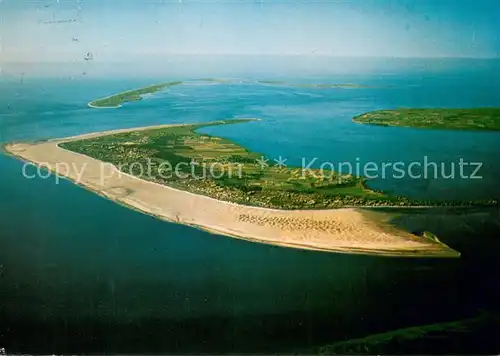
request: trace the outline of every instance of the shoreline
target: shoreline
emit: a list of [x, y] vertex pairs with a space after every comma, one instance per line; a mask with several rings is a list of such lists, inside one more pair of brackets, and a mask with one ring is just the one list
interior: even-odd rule
[[[124, 103], [132, 101], [137, 101], [142, 100], [143, 95], [155, 93], [156, 92], [172, 86], [182, 84], [181, 80], [174, 82], [168, 82], [159, 84], [155, 84], [135, 89], [128, 90], [101, 98], [92, 101], [87, 104], [89, 108], [104, 109], [114, 109], [122, 107]], [[100, 102], [108, 102], [112, 100], [114, 105], [99, 105]]]
[[500, 127], [498, 120], [500, 113], [500, 107], [476, 107], [472, 108], [404, 108], [369, 111], [352, 117], [352, 122], [365, 125], [370, 125], [384, 127], [398, 127], [418, 129], [437, 130], [471, 131], [476, 132], [500, 132]]
[[88, 107], [98, 109], [116, 109], [122, 107], [122, 105], [112, 106], [96, 106], [92, 104], [94, 101], [87, 103]]
[[[145, 180], [118, 171], [115, 167], [90, 157], [61, 148], [60, 143], [124, 132], [176, 126], [184, 126], [193, 124], [168, 124], [145, 127], [113, 130], [86, 134], [33, 143], [13, 143], [5, 145], [4, 150], [12, 156], [40, 167], [41, 165], [62, 177], [101, 196], [119, 204], [162, 220], [179, 223], [206, 231], [248, 241], [307, 250], [386, 256], [423, 257], [459, 257], [460, 253], [441, 243], [434, 242], [398, 229], [388, 223], [378, 224], [362, 210], [374, 208], [361, 207], [320, 210], [286, 210], [255, 207], [217, 200], [207, 196], [196, 194]], [[75, 170], [57, 167], [58, 162], [70, 162]], [[104, 172], [109, 178], [105, 181], [101, 178]], [[105, 172], [102, 170], [104, 165], [109, 169]]]

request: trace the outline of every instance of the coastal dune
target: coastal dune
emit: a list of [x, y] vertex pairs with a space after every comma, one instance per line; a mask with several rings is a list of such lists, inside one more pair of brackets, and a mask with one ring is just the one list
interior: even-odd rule
[[[196, 227], [210, 232], [250, 241], [310, 250], [392, 256], [429, 257], [459, 257], [459, 253], [444, 244], [414, 235], [376, 219], [362, 209], [349, 208], [328, 210], [279, 210], [248, 206], [222, 201], [143, 180], [120, 171], [110, 164], [59, 147], [59, 143], [142, 129], [150, 129], [154, 127], [146, 127], [103, 132], [33, 143], [13, 143], [5, 146], [5, 150], [12, 155], [47, 169], [111, 200], [160, 219]], [[166, 127], [174, 125], [161, 125], [156, 127]]]

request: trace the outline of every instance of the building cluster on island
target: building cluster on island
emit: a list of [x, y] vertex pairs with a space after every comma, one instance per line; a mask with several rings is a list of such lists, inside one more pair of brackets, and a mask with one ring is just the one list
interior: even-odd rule
[[[251, 119], [238, 119], [191, 125], [137, 131], [72, 142], [63, 143], [61, 147], [116, 165], [120, 170], [146, 180], [214, 198], [218, 200], [253, 206], [287, 210], [302, 209], [331, 209], [347, 207], [439, 207], [496, 206], [496, 199], [484, 200], [458, 201], [416, 199], [385, 194], [366, 187], [366, 178], [332, 172], [327, 179], [322, 171], [311, 169], [308, 175], [301, 175], [299, 167], [260, 167], [255, 159], [262, 155], [250, 151], [229, 140], [199, 133], [196, 130], [202, 127], [256, 121]], [[222, 171], [227, 170], [239, 171], [236, 177], [227, 175], [207, 175], [205, 163], [217, 165]], [[167, 162], [170, 175], [166, 177], [158, 167]], [[172, 168], [183, 166], [180, 171], [173, 175]], [[147, 173], [142, 167], [149, 167]]]
[[268, 190], [248, 190], [233, 188], [222, 187], [212, 180], [206, 180], [202, 186], [199, 181], [191, 180], [187, 180], [182, 184], [175, 184], [174, 187], [195, 193], [205, 195], [220, 200], [248, 205], [268, 208], [288, 210], [303, 209], [330, 209], [350, 207], [461, 207], [484, 206], [496, 206], [498, 203], [495, 199], [485, 200], [444, 201], [411, 199], [406, 197], [392, 196], [388, 199], [379, 199], [342, 195], [334, 196], [317, 193], [299, 193], [290, 191]]

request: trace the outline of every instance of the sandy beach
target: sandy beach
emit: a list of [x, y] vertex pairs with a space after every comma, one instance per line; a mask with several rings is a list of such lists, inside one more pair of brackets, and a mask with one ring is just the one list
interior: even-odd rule
[[102, 106], [104, 107], [99, 106], [96, 106], [91, 103], [87, 103], [88, 107], [98, 109], [116, 109], [122, 107], [122, 105], [112, 106], [113, 107], [108, 107]]
[[14, 143], [4, 146], [7, 152], [20, 159], [48, 169], [104, 197], [141, 212], [152, 215], [160, 219], [192, 226], [214, 233], [250, 241], [294, 248], [335, 252], [413, 257], [459, 257], [459, 253], [445, 245], [416, 236], [385, 223], [382, 218], [373, 219], [372, 214], [383, 214], [373, 212], [367, 213], [363, 209], [351, 208], [328, 210], [278, 210], [247, 206], [221, 201], [205, 196], [199, 195], [140, 179], [119, 171], [113, 166], [90, 157], [63, 149], [57, 144], [70, 141], [132, 131], [183, 125], [164, 125], [99, 132], [35, 143]]

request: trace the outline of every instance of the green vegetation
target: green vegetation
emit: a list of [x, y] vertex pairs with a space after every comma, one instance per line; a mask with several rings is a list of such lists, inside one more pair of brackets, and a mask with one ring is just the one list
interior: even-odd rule
[[361, 338], [336, 343], [303, 353], [306, 354], [317, 354], [322, 355], [345, 354], [458, 354], [478, 353], [491, 354], [497, 354], [500, 344], [497, 337], [500, 321], [498, 316], [484, 313], [476, 317], [457, 321], [405, 328]]
[[172, 86], [182, 84], [179, 80], [175, 82], [171, 82], [160, 84], [153, 85], [146, 87], [138, 89], [127, 91], [114, 95], [104, 98], [93, 101], [88, 104], [92, 107], [103, 108], [115, 108], [120, 107], [123, 103], [127, 102], [136, 101], [142, 100], [143, 95], [157, 92]]
[[424, 231], [422, 235], [425, 238], [434, 242], [441, 243], [441, 242], [436, 235], [431, 232], [427, 231]]
[[370, 112], [354, 117], [354, 121], [360, 123], [387, 126], [400, 126], [418, 128], [445, 129], [470, 130], [500, 130], [500, 108], [473, 108], [469, 109], [408, 109], [382, 110]]
[[413, 200], [404, 197], [390, 196], [365, 188], [365, 178], [329, 171], [313, 169], [309, 170], [296, 167], [276, 167], [269, 158], [269, 166], [261, 164], [263, 156], [226, 139], [196, 132], [197, 129], [209, 126], [254, 121], [250, 119], [238, 119], [201, 124], [177, 126], [158, 129], [142, 130], [62, 143], [61, 147], [116, 165], [122, 171], [145, 179], [195, 193], [202, 194], [221, 200], [256, 206], [284, 209], [312, 209], [335, 208], [347, 206], [397, 206], [420, 205], [472, 205], [478, 202], [433, 202]]

